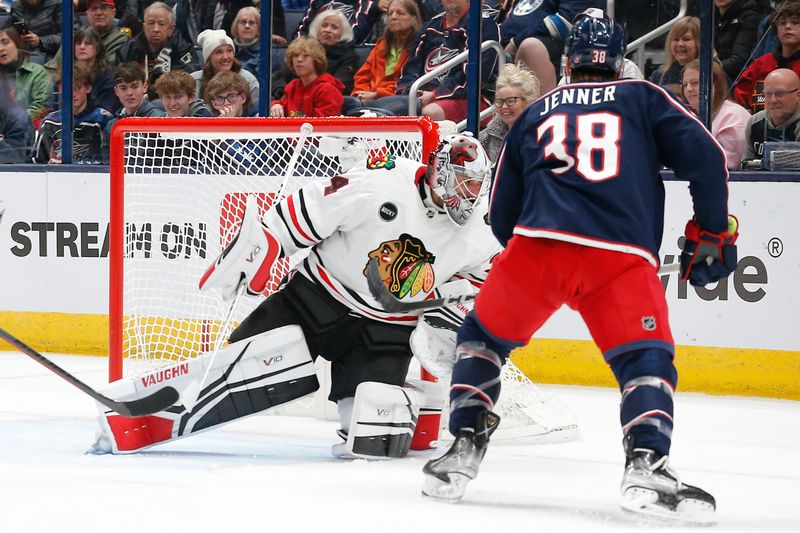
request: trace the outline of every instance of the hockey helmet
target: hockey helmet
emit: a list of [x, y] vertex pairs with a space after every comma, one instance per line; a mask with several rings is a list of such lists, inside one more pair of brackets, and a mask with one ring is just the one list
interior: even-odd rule
[[460, 226], [466, 224], [474, 208], [488, 192], [491, 172], [491, 162], [480, 142], [468, 133], [445, 135], [438, 146], [431, 154], [428, 166], [428, 184], [434, 193], [441, 198], [446, 211], [453, 222]]
[[574, 22], [566, 43], [567, 74], [570, 74], [581, 69], [603, 70], [613, 73], [617, 78], [622, 71], [626, 46], [623, 30], [621, 26], [609, 18], [599, 9], [590, 9], [579, 14]]

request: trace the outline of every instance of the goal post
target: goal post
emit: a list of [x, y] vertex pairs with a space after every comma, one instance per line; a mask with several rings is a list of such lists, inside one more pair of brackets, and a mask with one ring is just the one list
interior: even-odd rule
[[[128, 375], [208, 351], [221, 328], [228, 305], [214, 291], [200, 292], [197, 285], [202, 274], [237, 232], [247, 195], [256, 195], [261, 215], [270, 208], [288, 170], [290, 157], [296, 150], [299, 156], [283, 191], [285, 196], [314, 180], [330, 178], [366, 156], [379, 157], [387, 153], [424, 162], [439, 142], [438, 125], [426, 117], [244, 118], [161, 118], [128, 118], [118, 121], [111, 132], [109, 258], [110, 265], [109, 308], [109, 379], [113, 381]], [[293, 265], [284, 260], [283, 270], [272, 279], [266, 294], [277, 289], [280, 279]], [[255, 306], [254, 298], [238, 310], [235, 322], [240, 322]], [[312, 133], [299, 145], [302, 125], [310, 124]]]

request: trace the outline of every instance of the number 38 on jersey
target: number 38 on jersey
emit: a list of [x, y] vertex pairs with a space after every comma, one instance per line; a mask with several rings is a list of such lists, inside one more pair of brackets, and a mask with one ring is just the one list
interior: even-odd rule
[[[573, 169], [586, 180], [596, 182], [618, 177], [620, 166], [620, 157], [621, 119], [619, 115], [606, 112], [580, 114], [572, 117], [565, 114], [553, 114], [537, 127], [537, 141], [541, 143], [550, 137], [544, 148], [544, 159], [554, 158], [563, 164], [551, 170], [556, 174], [562, 174]], [[574, 132], [575, 139], [568, 143], [568, 135]], [[567, 123], [574, 120], [574, 124]]]

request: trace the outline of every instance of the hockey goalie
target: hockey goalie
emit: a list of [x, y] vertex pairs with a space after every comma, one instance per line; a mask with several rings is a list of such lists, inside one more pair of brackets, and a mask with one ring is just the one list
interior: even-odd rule
[[319, 388], [313, 362], [319, 356], [330, 362], [331, 400], [337, 404], [342, 442], [333, 445], [333, 455], [344, 458], [395, 458], [405, 456], [410, 449], [427, 449], [438, 439], [440, 415], [448, 392], [446, 379], [438, 382], [406, 380], [411, 358], [416, 354], [425, 368], [445, 379], [455, 360], [454, 332], [463, 317], [456, 310], [437, 310], [421, 321], [422, 312], [387, 312], [370, 294], [365, 276], [368, 262], [376, 259], [384, 286], [400, 301], [420, 301], [454, 291], [478, 290], [501, 247], [490, 232], [486, 217], [490, 162], [479, 142], [468, 135], [457, 134], [444, 137], [425, 165], [387, 153], [364, 158], [340, 174], [307, 185], [278, 202], [260, 219], [251, 196], [239, 232], [199, 281], [200, 291], [217, 290], [233, 302], [242, 292], [258, 298], [278, 261], [306, 249], [310, 251], [282, 288], [265, 299], [230, 335], [228, 344], [216, 352], [114, 383], [108, 391], [116, 397], [135, 397], [157, 383], [185, 391], [201, 386], [171, 408], [148, 417], [125, 418], [103, 410], [97, 449], [125, 454], [200, 432], [299, 399]]

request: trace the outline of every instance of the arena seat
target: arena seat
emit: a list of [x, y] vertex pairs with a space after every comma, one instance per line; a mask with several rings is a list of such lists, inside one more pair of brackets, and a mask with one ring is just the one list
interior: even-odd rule
[[373, 49], [374, 45], [368, 45], [355, 45], [355, 49], [359, 57], [359, 67], [364, 64], [369, 55]]
[[305, 10], [287, 9], [285, 11], [284, 9], [285, 25], [288, 40], [291, 41], [296, 31], [306, 12]]

